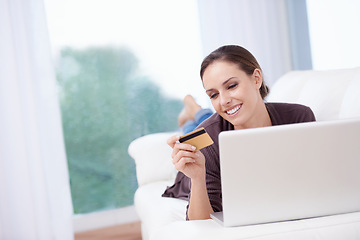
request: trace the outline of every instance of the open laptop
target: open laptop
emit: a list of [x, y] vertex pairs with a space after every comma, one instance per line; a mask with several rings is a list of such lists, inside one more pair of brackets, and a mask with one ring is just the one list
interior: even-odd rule
[[219, 213], [214, 213], [211, 217], [225, 226], [238, 226], [308, 218], [360, 211], [360, 119], [304, 123], [251, 129], [222, 132], [219, 136], [220, 159], [223, 211]]

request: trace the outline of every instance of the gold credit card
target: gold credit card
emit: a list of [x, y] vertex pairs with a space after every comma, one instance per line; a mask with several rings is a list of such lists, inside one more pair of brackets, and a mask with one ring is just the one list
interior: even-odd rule
[[212, 144], [213, 144], [213, 141], [209, 135], [205, 130], [204, 128], [200, 128], [181, 137], [179, 140], [180, 143], [186, 143], [196, 147], [196, 150], [199, 150]]

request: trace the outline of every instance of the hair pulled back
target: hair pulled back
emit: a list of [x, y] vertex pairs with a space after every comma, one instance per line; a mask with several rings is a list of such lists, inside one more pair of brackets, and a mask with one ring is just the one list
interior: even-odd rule
[[[200, 74], [201, 80], [203, 77], [203, 75], [207, 67], [213, 63], [213, 62], [221, 60], [230, 62], [235, 64], [249, 76], [253, 74], [255, 69], [259, 69], [262, 73], [262, 69], [256, 59], [249, 51], [244, 48], [240, 46], [234, 45], [227, 45], [219, 48], [214, 51], [207, 56], [203, 61], [201, 65]], [[268, 94], [270, 90], [263, 80], [262, 84], [259, 91], [263, 100]]]

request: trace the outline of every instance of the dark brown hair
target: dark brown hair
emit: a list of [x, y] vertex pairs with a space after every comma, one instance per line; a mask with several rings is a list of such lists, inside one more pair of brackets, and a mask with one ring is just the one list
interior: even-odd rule
[[[253, 74], [255, 69], [259, 69], [262, 73], [262, 69], [256, 59], [249, 51], [244, 48], [240, 46], [234, 45], [227, 45], [219, 48], [214, 51], [207, 56], [203, 61], [201, 65], [200, 76], [202, 80], [203, 75], [207, 67], [214, 62], [220, 60], [231, 62], [237, 64], [239, 68], [249, 75], [249, 76]], [[259, 91], [263, 100], [268, 94], [270, 90], [263, 80], [262, 84]]]

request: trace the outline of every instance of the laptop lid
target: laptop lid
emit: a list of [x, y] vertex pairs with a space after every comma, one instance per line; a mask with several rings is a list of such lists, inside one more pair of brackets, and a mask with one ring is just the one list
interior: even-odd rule
[[307, 218], [360, 211], [360, 119], [355, 120], [342, 120], [327, 122], [315, 122], [222, 132], [219, 136], [220, 162], [222, 186], [223, 214], [224, 226], [232, 226], [256, 224]]

